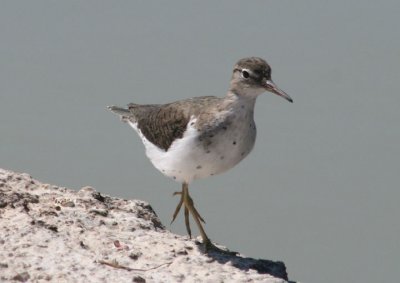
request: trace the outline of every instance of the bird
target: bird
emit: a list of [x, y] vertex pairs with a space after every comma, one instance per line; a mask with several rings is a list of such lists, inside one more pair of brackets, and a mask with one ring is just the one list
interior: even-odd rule
[[125, 108], [117, 106], [108, 106], [108, 109], [118, 115], [122, 121], [128, 123], [139, 135], [144, 145], [147, 156], [156, 169], [166, 176], [180, 183], [182, 187], [181, 191], [173, 193], [180, 196], [179, 202], [173, 214], [171, 224], [183, 206], [186, 229], [190, 239], [192, 235], [190, 226], [189, 213], [197, 225], [206, 251], [219, 250], [211, 241], [204, 229], [205, 221], [195, 207], [189, 192], [189, 185], [195, 180], [210, 177], [224, 172], [232, 168], [242, 160], [252, 151], [256, 138], [256, 125], [254, 119], [254, 108], [257, 97], [267, 91], [282, 97], [288, 101], [293, 102], [292, 98], [275, 84], [271, 77], [271, 67], [264, 59], [257, 57], [248, 57], [239, 60], [234, 66], [228, 91], [224, 97], [209, 96], [195, 97], [164, 104], [139, 104], [131, 103]]

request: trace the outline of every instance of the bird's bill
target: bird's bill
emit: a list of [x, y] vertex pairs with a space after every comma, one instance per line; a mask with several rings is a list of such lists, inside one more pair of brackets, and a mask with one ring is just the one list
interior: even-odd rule
[[280, 96], [284, 98], [290, 102], [293, 103], [293, 99], [287, 94], [282, 90], [278, 88], [276, 84], [271, 80], [267, 80], [264, 87], [265, 87], [266, 90]]

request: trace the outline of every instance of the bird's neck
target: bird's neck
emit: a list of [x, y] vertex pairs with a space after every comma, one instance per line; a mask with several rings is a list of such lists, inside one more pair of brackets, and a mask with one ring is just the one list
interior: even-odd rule
[[229, 90], [225, 97], [225, 100], [233, 104], [238, 105], [238, 107], [244, 107], [247, 109], [254, 109], [256, 99], [258, 95], [243, 95]]

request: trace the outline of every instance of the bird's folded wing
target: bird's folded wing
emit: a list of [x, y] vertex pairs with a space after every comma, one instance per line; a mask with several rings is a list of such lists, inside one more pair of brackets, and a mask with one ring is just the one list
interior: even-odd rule
[[172, 104], [160, 105], [147, 105], [129, 104], [128, 106], [137, 123], [137, 127], [145, 137], [145, 138], [158, 147], [166, 151], [167, 151], [175, 139], [182, 138], [191, 117], [180, 108], [176, 107]]

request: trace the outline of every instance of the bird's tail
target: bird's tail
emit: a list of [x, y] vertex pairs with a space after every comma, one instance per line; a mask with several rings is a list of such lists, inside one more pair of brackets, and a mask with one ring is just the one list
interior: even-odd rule
[[121, 120], [125, 122], [131, 118], [132, 114], [129, 110], [129, 109], [122, 108], [117, 106], [108, 106], [107, 108], [114, 113], [120, 116]]

